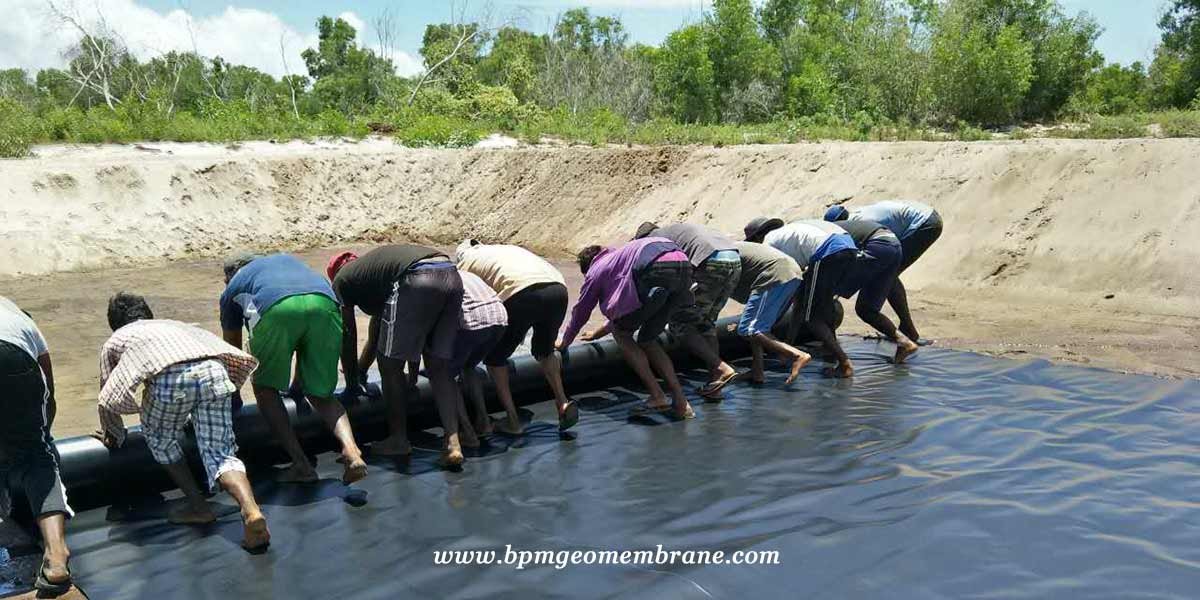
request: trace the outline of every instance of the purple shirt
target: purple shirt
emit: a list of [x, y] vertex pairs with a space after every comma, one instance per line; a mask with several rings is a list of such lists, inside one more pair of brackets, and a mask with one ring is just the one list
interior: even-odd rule
[[562, 337], [563, 345], [569, 345], [589, 319], [592, 312], [599, 303], [602, 314], [611, 321], [631, 313], [641, 307], [634, 277], [643, 249], [656, 244], [664, 253], [679, 250], [675, 243], [665, 238], [648, 237], [630, 242], [618, 248], [605, 248], [595, 259], [589, 269], [581, 288], [579, 299], [573, 308], [571, 319]]

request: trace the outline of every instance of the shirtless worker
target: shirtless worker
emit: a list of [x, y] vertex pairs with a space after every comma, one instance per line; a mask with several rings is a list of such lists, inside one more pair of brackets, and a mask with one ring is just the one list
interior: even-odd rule
[[[444, 451], [439, 460], [441, 467], [452, 468], [461, 465], [464, 459], [458, 432], [458, 398], [450, 366], [462, 314], [463, 286], [458, 270], [445, 254], [435, 249], [416, 245], [386, 245], [374, 249], [360, 257], [352, 252], [341, 252], [332, 257], [327, 268], [333, 291], [340, 302], [344, 329], [341, 356], [347, 390], [357, 390], [364, 382], [359, 377], [378, 356], [384, 398], [387, 405], [389, 437], [370, 446], [379, 455], [410, 455], [412, 450], [407, 431], [406, 397], [410, 390], [404, 371], [406, 364], [423, 358], [444, 430]], [[354, 312], [355, 306], [371, 317], [366, 345], [357, 360], [357, 325]]]
[[[185, 427], [191, 422], [209, 487], [222, 486], [240, 506], [244, 529], [243, 547], [251, 552], [267, 548], [270, 540], [266, 519], [255, 499], [242, 461], [238, 459], [233, 423], [232, 397], [258, 365], [252, 356], [228, 344], [208, 331], [177, 321], [155, 319], [144, 297], [120, 292], [109, 300], [108, 320], [113, 333], [100, 352], [101, 386], [98, 411], [102, 428], [96, 437], [109, 448], [122, 447], [128, 435], [120, 415], [139, 414], [145, 441], [155, 461], [161, 464], [185, 497], [184, 503], [167, 514], [171, 523], [198, 525], [215, 522], [216, 516], [190, 471], [181, 442]], [[143, 386], [143, 400], [139, 403], [134, 391]]]
[[739, 280], [731, 296], [745, 307], [736, 327], [738, 334], [749, 341], [752, 352], [751, 382], [758, 384], [765, 383], [764, 350], [774, 353], [790, 364], [786, 385], [792, 384], [798, 377], [804, 366], [811, 361], [810, 355], [776, 338], [771, 332], [781, 316], [791, 303], [801, 285], [803, 271], [793, 259], [772, 247], [760, 243], [740, 242], [736, 245], [740, 255], [741, 267]]
[[663, 227], [651, 222], [645, 222], [637, 229], [635, 240], [653, 236], [672, 240], [687, 254], [693, 267], [693, 303], [674, 312], [669, 326], [672, 333], [679, 336], [684, 346], [709, 368], [709, 382], [698, 391], [707, 401], [720, 401], [722, 389], [738, 375], [738, 371], [720, 358], [716, 322], [739, 280], [742, 264], [735, 242], [713, 229], [690, 223], [673, 224]]
[[862, 220], [874, 221], [888, 228], [898, 237], [901, 243], [903, 256], [896, 280], [888, 296], [888, 302], [896, 312], [899, 319], [899, 331], [916, 343], [923, 345], [928, 342], [921, 339], [913, 321], [908, 304], [906, 289], [899, 277], [920, 258], [935, 243], [942, 233], [943, 222], [939, 213], [930, 206], [919, 202], [888, 200], [860, 207], [852, 211], [840, 206], [829, 207], [825, 215], [825, 221]]
[[815, 220], [804, 220], [786, 224], [781, 219], [757, 218], [745, 226], [746, 241], [762, 243], [779, 250], [793, 259], [805, 270], [801, 287], [793, 306], [787, 341], [795, 340], [801, 327], [805, 328], [835, 356], [837, 365], [827, 373], [844, 378], [853, 376], [853, 365], [838, 341], [834, 328], [836, 293], [841, 287], [843, 279], [851, 272], [857, 253], [853, 240], [845, 231], [831, 223]]
[[35, 583], [37, 591], [56, 596], [64, 594], [71, 588], [72, 578], [68, 563], [70, 555], [65, 536], [66, 521], [73, 516], [59, 472], [59, 458], [50, 433], [56, 414], [53, 371], [50, 355], [45, 339], [31, 317], [7, 298], [0, 297], [0, 374], [4, 383], [0, 396], [0, 522], [8, 517], [10, 506], [9, 488], [21, 490], [35, 519], [45, 547]]
[[[508, 361], [532, 330], [530, 349], [555, 397], [560, 431], [570, 430], [579, 420], [578, 406], [569, 400], [563, 384], [561, 362], [554, 345], [568, 310], [568, 292], [563, 276], [553, 265], [530, 251], [515, 245], [482, 244], [475, 240], [465, 240], [455, 251], [459, 269], [476, 275], [495, 291], [503, 302], [508, 318], [508, 326], [503, 337], [484, 360], [507, 418], [496, 425], [503, 434], [520, 435], [523, 430], [511, 392]], [[491, 428], [491, 422], [481, 423], [486, 428], [478, 432], [487, 433]]]
[[317, 482], [317, 472], [308, 459], [291, 425], [279, 392], [288, 388], [294, 355], [297, 359], [298, 386], [340, 443], [344, 484], [354, 483], [366, 476], [367, 468], [353, 434], [346, 410], [334, 396], [338, 378], [338, 362], [343, 325], [340, 309], [328, 282], [297, 258], [286, 254], [258, 257], [243, 253], [227, 260], [224, 267], [226, 286], [219, 303], [224, 341], [237, 348], [243, 348], [242, 327], [250, 331], [249, 352], [260, 362], [251, 383], [258, 407], [274, 436], [292, 460], [292, 465], [278, 476], [279, 482]]
[[882, 313], [882, 308], [897, 278], [902, 258], [902, 247], [900, 241], [889, 229], [878, 223], [866, 220], [843, 220], [835, 223], [849, 233], [860, 250], [851, 274], [844, 282], [839, 294], [847, 298], [858, 293], [855, 308], [857, 314], [863, 321], [877, 330], [888, 340], [897, 344], [894, 360], [894, 364], [900, 364], [919, 349], [918, 345], [902, 333], [898, 332], [892, 321]]
[[[691, 303], [692, 268], [687, 256], [674, 242], [665, 238], [647, 237], [614, 248], [595, 245], [584, 248], [578, 255], [579, 266], [585, 277], [578, 300], [572, 311], [570, 321], [557, 344], [559, 350], [564, 352], [574, 340], [598, 304], [624, 357], [649, 392], [650, 399], [630, 412], [633, 417], [673, 411], [676, 418], [690, 419], [696, 416], [686, 398], [670, 357], [658, 340], [674, 311]], [[673, 401], [668, 399], [654, 374], [655, 370], [666, 382]]]

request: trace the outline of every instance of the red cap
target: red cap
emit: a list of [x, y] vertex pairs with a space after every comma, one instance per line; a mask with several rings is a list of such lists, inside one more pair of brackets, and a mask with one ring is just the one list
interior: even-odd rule
[[340, 270], [347, 264], [359, 258], [354, 252], [348, 251], [344, 251], [333, 256], [328, 263], [326, 271], [328, 278], [332, 281]]

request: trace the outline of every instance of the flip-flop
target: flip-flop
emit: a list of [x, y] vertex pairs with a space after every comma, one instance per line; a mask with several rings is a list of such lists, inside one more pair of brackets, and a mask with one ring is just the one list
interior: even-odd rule
[[34, 586], [37, 591], [56, 596], [66, 594], [73, 586], [69, 565], [67, 568], [67, 578], [64, 582], [56, 583], [50, 582], [45, 574], [46, 562], [45, 558], [43, 557]]
[[936, 340], [925, 338], [920, 338], [914, 342], [919, 346], [923, 347], [932, 345], [936, 343]]
[[576, 403], [572, 401], [565, 405], [563, 414], [559, 418], [559, 431], [565, 431], [575, 426], [578, 422], [580, 417], [578, 407]]
[[452, 470], [461, 468], [465, 461], [465, 459], [461, 453], [453, 459], [448, 452], [443, 452], [436, 461], [438, 466], [443, 469]]
[[716, 381], [708, 384], [703, 387], [698, 391], [699, 395], [706, 397], [714, 396], [718, 394], [730, 383], [738, 379], [742, 374], [735, 370], [732, 374], [727, 375]]
[[666, 404], [659, 406], [653, 406], [643, 402], [631, 408], [629, 414], [634, 417], [654, 415], [655, 414], [661, 414], [673, 411], [673, 406], [670, 404]]

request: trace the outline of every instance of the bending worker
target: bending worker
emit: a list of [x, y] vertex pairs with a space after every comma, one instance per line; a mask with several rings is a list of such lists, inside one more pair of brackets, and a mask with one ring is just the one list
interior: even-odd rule
[[814, 220], [798, 221], [786, 225], [781, 219], [758, 218], [752, 221], [745, 227], [746, 240], [765, 244], [779, 250], [790, 257], [805, 270], [801, 287], [793, 307], [787, 341], [795, 340], [801, 327], [805, 328], [835, 356], [837, 364], [829, 373], [836, 377], [850, 377], [853, 373], [853, 366], [837, 339], [834, 328], [836, 293], [841, 287], [842, 281], [852, 270], [857, 252], [853, 240], [844, 230], [830, 223]]
[[865, 220], [877, 222], [892, 231], [900, 239], [903, 256], [896, 280], [888, 296], [888, 302], [896, 312], [899, 319], [899, 331], [916, 343], [924, 345], [925, 341], [920, 338], [909, 309], [906, 290], [899, 277], [935, 243], [942, 233], [943, 222], [939, 212], [926, 204], [910, 201], [882, 201], [850, 211], [841, 206], [833, 206], [825, 213], [825, 220], [835, 222], [846, 220]]
[[279, 392], [288, 388], [293, 356], [297, 357], [299, 384], [304, 394], [340, 443], [344, 471], [342, 481], [348, 485], [366, 476], [367, 468], [353, 434], [346, 410], [334, 396], [338, 378], [337, 366], [343, 326], [341, 312], [329, 284], [297, 258], [284, 254], [260, 257], [245, 254], [229, 259], [225, 265], [226, 288], [220, 299], [220, 316], [224, 340], [236, 348], [243, 348], [242, 331], [243, 325], [250, 333], [249, 351], [260, 362], [251, 382], [258, 407], [274, 436], [290, 457], [293, 464], [277, 478], [282, 482], [316, 482], [317, 472], [306, 456], [289, 420]]
[[858, 293], [855, 309], [859, 318], [874, 328], [887, 339], [897, 344], [894, 362], [899, 365], [919, 349], [918, 345], [898, 330], [890, 319], [882, 313], [882, 308], [897, 278], [902, 259], [902, 245], [892, 232], [881, 224], [866, 220], [846, 220], [835, 223], [849, 233], [860, 250], [851, 274], [844, 282], [839, 294], [847, 298]]

